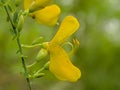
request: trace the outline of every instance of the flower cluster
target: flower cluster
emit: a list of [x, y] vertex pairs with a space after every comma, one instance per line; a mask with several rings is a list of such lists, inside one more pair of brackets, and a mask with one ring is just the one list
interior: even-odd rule
[[[44, 49], [45, 49], [49, 52], [50, 56], [49, 70], [59, 79], [61, 80], [73, 82], [77, 81], [81, 76], [81, 71], [77, 67], [73, 65], [69, 58], [69, 56], [66, 52], [62, 47], [62, 44], [73, 34], [77, 31], [80, 25], [78, 21], [75, 17], [71, 16], [66, 16], [63, 20], [58, 30], [58, 31], [51, 41], [50, 41], [44, 45]], [[54, 25], [56, 24], [59, 17], [61, 11], [58, 5], [54, 4], [50, 4], [51, 0], [24, 0], [24, 6], [25, 10], [29, 10], [31, 16], [35, 18], [37, 22], [41, 23], [39, 24], [44, 24], [49, 26]], [[79, 43], [78, 40], [77, 42]]]

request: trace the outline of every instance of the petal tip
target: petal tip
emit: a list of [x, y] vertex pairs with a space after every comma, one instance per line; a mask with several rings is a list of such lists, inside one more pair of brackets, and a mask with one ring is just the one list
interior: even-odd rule
[[65, 20], [72, 23], [76, 26], [76, 30], [77, 29], [80, 27], [80, 24], [78, 20], [76, 20], [78, 19], [73, 16], [69, 15], [70, 16], [67, 16]]

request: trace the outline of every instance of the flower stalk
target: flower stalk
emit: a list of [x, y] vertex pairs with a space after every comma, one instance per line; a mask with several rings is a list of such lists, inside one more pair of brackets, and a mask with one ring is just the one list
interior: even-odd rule
[[13, 23], [8, 10], [6, 5], [5, 7], [4, 5], [4, 8], [8, 17], [8, 18], [10, 21], [10, 23], [12, 27], [13, 31], [16, 37], [17, 35], [17, 38], [16, 39], [19, 50], [19, 52], [22, 57], [21, 56], [22, 64], [24, 71], [25, 76], [28, 86], [29, 90], [32, 90], [30, 82], [30, 79], [28, 78], [28, 74], [26, 66], [25, 59], [24, 59], [21, 45], [20, 38], [20, 34], [19, 33], [21, 32], [17, 32], [16, 28]]

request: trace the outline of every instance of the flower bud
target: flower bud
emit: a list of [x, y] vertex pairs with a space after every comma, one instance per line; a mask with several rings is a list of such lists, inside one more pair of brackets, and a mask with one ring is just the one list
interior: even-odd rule
[[19, 33], [22, 29], [24, 21], [24, 19], [23, 15], [20, 15], [19, 20], [17, 25], [17, 29]]
[[42, 48], [38, 53], [36, 58], [37, 60], [38, 61], [45, 57], [45, 55], [46, 57], [48, 53], [47, 50]]

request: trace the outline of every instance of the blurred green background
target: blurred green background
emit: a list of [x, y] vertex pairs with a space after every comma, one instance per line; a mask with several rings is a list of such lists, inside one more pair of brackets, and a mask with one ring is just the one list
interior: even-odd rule
[[[69, 15], [73, 15], [77, 17], [81, 24], [81, 26], [79, 29], [72, 37], [76, 37], [80, 42], [81, 44], [79, 48], [72, 58], [74, 64], [81, 69], [82, 75], [81, 79], [74, 83], [60, 81], [55, 78], [50, 72], [46, 71], [46, 76], [42, 78], [36, 79], [31, 82], [33, 90], [120, 90], [120, 0], [53, 0], [53, 2], [58, 4], [61, 8], [62, 12], [60, 18], [60, 22], [65, 16]], [[21, 61], [18, 54], [15, 53], [18, 49], [17, 45], [15, 40], [12, 40], [12, 36], [10, 31], [11, 25], [10, 27], [10, 23], [6, 22], [6, 16], [7, 18], [5, 11], [1, 6], [0, 9], [0, 90], [27, 90], [26, 82], [22, 72], [22, 66]], [[23, 29], [21, 33], [21, 42], [27, 44], [31, 44], [32, 41], [36, 38], [40, 36], [44, 36], [44, 41], [49, 41], [53, 37], [57, 30], [57, 27], [47, 27], [43, 25], [40, 25], [33, 20], [29, 17], [25, 19], [25, 23]], [[26, 63], [29, 64], [33, 62], [36, 55], [39, 50], [39, 48], [36, 48], [32, 49], [24, 49], [24, 55], [27, 55]], [[21, 4], [23, 4], [21, 0], [19, 0]], [[20, 9], [22, 5], [17, 8]]]

